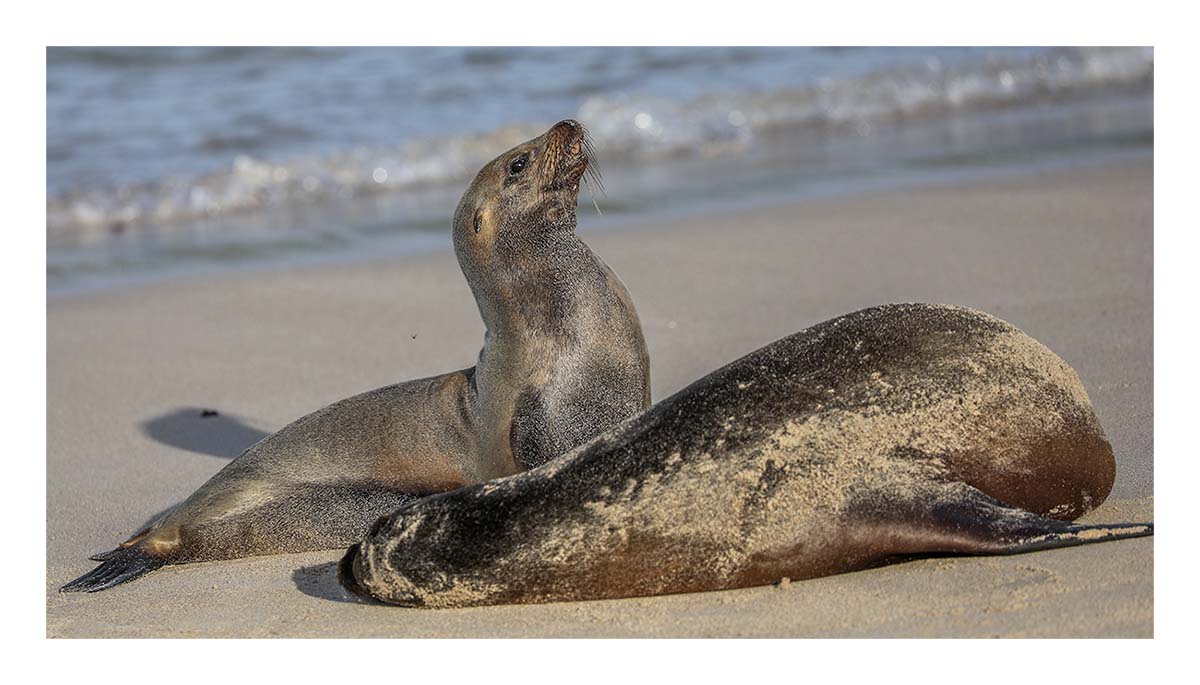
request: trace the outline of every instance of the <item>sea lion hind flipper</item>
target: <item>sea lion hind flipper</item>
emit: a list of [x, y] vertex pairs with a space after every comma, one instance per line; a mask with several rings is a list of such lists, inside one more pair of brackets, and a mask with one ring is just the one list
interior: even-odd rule
[[1090, 525], [1072, 524], [1067, 525], [1068, 530], [1061, 532], [1047, 532], [1012, 541], [988, 553], [1002, 555], [1010, 555], [1093, 543], [1148, 536], [1153, 536], [1153, 523], [1136, 524], [1132, 523], [1120, 524], [1094, 524]]
[[123, 549], [130, 547], [145, 537], [156, 527], [178, 509], [179, 505], [173, 505], [156, 514], [131, 535], [122, 543], [116, 548], [91, 555], [89, 559], [96, 561], [105, 561], [112, 557]]
[[116, 548], [91, 555], [88, 558], [95, 561], [106, 561], [124, 549], [130, 548], [149, 534], [154, 526], [158, 524], [166, 516], [160, 516], [149, 523], [122, 543]]
[[101, 564], [87, 573], [61, 587], [59, 592], [95, 592], [107, 589], [145, 575], [167, 564], [167, 559], [151, 555], [135, 546], [126, 548], [119, 548], [103, 554], [105, 558]]
[[945, 497], [937, 498], [928, 508], [927, 516], [922, 516], [915, 538], [916, 552], [941, 552], [977, 555], [1007, 555], [1121, 539], [1153, 535], [1153, 523], [1089, 524], [1076, 524], [1044, 517], [993, 499], [975, 488], [957, 483]]

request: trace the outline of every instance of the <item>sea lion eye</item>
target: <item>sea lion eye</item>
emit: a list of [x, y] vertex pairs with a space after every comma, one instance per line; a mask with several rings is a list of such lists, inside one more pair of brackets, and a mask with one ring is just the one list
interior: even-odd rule
[[475, 233], [478, 234], [481, 228], [481, 216], [477, 213], [474, 218], [473, 224]]
[[510, 162], [509, 173], [514, 175], [520, 173], [526, 166], [528, 162], [528, 155], [521, 155]]

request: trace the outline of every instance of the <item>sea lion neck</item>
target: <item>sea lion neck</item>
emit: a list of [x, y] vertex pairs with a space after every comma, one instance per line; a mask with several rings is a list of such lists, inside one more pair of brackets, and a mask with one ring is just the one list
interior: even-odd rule
[[460, 260], [463, 272], [475, 298], [482, 319], [491, 337], [515, 340], [560, 331], [577, 306], [580, 274], [595, 269], [595, 257], [585, 243], [573, 232], [574, 220], [568, 225], [559, 223], [506, 242], [492, 256], [485, 268]]

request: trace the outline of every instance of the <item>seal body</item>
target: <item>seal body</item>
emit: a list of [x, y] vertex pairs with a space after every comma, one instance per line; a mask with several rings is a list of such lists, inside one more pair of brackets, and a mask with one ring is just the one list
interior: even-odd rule
[[391, 385], [335, 403], [293, 423], [248, 449], [188, 498], [114, 550], [94, 557], [104, 563], [62, 589], [96, 591], [133, 579], [165, 564], [342, 547], [358, 541], [377, 518], [419, 497], [518, 472], [543, 463], [647, 407], [650, 395], [648, 358], [637, 315], [627, 291], [610, 268], [575, 235], [577, 194], [591, 156], [582, 126], [566, 120], [484, 166], [465, 193], [455, 214], [453, 234], [456, 253], [488, 329], [476, 367], [435, 377]]
[[1151, 525], [1085, 526], [1065, 523], [1104, 501], [1114, 481], [1115, 459], [1078, 377], [1058, 356], [1014, 327], [989, 315], [958, 307], [927, 305], [886, 305], [842, 316], [775, 342], [730, 364], [548, 465], [519, 475], [437, 496], [403, 507], [375, 525], [365, 541], [349, 549], [338, 572], [344, 586], [364, 597], [406, 606], [440, 607], [624, 597], [735, 588], [861, 569], [906, 555], [937, 553], [1004, 554], [1151, 533]]

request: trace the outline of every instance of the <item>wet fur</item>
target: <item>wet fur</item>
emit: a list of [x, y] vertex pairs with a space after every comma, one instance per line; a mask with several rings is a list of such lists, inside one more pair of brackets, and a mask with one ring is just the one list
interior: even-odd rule
[[[113, 550], [93, 556], [102, 566], [61, 588], [65, 591], [97, 591], [125, 582], [167, 564], [344, 547], [362, 538], [372, 521], [419, 497], [514, 473], [545, 462], [649, 405], [649, 368], [643, 335], [628, 293], [609, 267], [574, 234], [579, 179], [591, 166], [590, 147], [579, 124], [564, 121], [540, 137], [511, 150], [484, 167], [465, 194], [455, 214], [453, 234], [457, 254], [488, 330], [475, 368], [389, 386], [343, 400], [300, 419], [248, 449], [184, 501]], [[531, 163], [521, 175], [508, 172], [511, 161], [518, 154], [530, 155]]]
[[1151, 534], [1152, 524], [1084, 526], [1065, 522], [1101, 504], [1114, 483], [1114, 456], [1075, 373], [1051, 351], [1003, 321], [970, 309], [932, 305], [886, 305], [839, 317], [773, 343], [730, 364], [550, 464], [523, 474], [424, 499], [377, 522], [364, 542], [349, 549], [340, 574], [344, 585], [360, 596], [404, 606], [445, 607], [625, 597], [734, 588], [851, 571], [909, 556], [941, 553], [1007, 554]]

